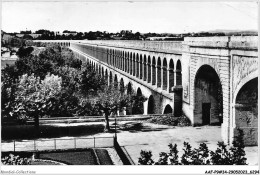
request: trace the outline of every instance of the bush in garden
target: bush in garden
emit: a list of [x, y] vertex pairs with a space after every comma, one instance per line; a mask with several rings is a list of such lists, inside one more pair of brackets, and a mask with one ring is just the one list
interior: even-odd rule
[[189, 118], [183, 115], [179, 117], [175, 117], [171, 115], [166, 115], [162, 116], [157, 116], [153, 117], [147, 121], [149, 122], [159, 124], [174, 126], [191, 126], [191, 122], [190, 122]]
[[2, 157], [1, 160], [2, 165], [30, 165], [31, 163], [31, 159], [29, 158], [23, 158], [18, 155], [9, 154], [9, 156]]
[[154, 161], [152, 159], [152, 155], [151, 151], [145, 151], [141, 150], [141, 156], [142, 157], [138, 158], [138, 163], [142, 165], [153, 165], [154, 163]]
[[222, 142], [220, 142], [219, 141], [217, 150], [215, 152], [211, 152], [211, 159], [214, 165], [246, 165], [246, 158], [243, 156], [245, 156], [243, 136], [244, 135], [242, 130], [240, 129], [238, 129], [238, 134], [235, 138], [232, 144], [234, 145], [229, 149], [230, 151], [227, 150], [226, 145]]
[[218, 148], [214, 151], [210, 151], [205, 143], [200, 144], [199, 148], [192, 149], [191, 145], [187, 142], [184, 142], [184, 153], [179, 160], [177, 146], [175, 143], [174, 147], [172, 144], [169, 145], [170, 153], [162, 152], [159, 155], [159, 159], [157, 162], [152, 159], [152, 151], [145, 151], [141, 150], [140, 156], [138, 160], [138, 165], [247, 165], [245, 155], [243, 138], [243, 134], [242, 130], [238, 130], [239, 132], [238, 136], [236, 136], [231, 147], [228, 150], [226, 145], [222, 142], [218, 142]]

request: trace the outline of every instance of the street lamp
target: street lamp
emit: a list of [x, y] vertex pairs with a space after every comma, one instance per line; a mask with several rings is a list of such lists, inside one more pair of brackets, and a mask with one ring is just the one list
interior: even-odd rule
[[117, 119], [115, 114], [115, 139], [117, 139]]

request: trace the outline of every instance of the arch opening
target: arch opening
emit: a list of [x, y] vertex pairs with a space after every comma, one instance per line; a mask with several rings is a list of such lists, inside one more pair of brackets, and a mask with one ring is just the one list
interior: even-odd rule
[[108, 72], [106, 68], [105, 73], [105, 78], [106, 84], [107, 84], [109, 80], [108, 79]]
[[[131, 82], [129, 82], [127, 86], [127, 95], [132, 95], [133, 90]], [[131, 115], [132, 113], [132, 107], [130, 106], [129, 105], [126, 109], [126, 113], [127, 115]]]
[[181, 74], [182, 70], [181, 64], [180, 60], [178, 60], [176, 66], [176, 85], [182, 85], [182, 72]]
[[159, 56], [157, 63], [157, 87], [161, 87], [161, 60]]
[[132, 67], [133, 71], [133, 75], [134, 77], [136, 72], [135, 67], [136, 67], [135, 64], [136, 64], [135, 61], [136, 63], [135, 53], [133, 53], [133, 69]]
[[156, 64], [155, 57], [153, 57], [152, 62], [152, 85], [155, 85], [156, 83]]
[[203, 65], [198, 71], [195, 77], [194, 100], [194, 124], [203, 125], [219, 125], [222, 123], [223, 119], [223, 103], [222, 86], [218, 75], [214, 69], [211, 66], [207, 65]]
[[236, 125], [235, 136], [238, 132], [237, 130], [238, 128], [242, 130], [244, 135], [244, 144], [247, 146], [253, 146], [258, 145], [258, 78], [254, 78], [246, 83], [239, 91], [236, 97], [235, 106], [235, 127]]
[[150, 114], [154, 114], [155, 112], [155, 101], [152, 95], [151, 94], [148, 100], [148, 106], [147, 111], [148, 109], [147, 113]]
[[118, 89], [118, 83], [117, 74], [115, 74], [114, 81], [114, 85], [115, 89]]
[[163, 84], [162, 82], [163, 86], [163, 90], [167, 90], [167, 84], [168, 86], [167, 77], [168, 79], [167, 70], [167, 62], [166, 58], [164, 58], [163, 63]]
[[109, 81], [109, 85], [112, 85], [113, 81], [112, 72], [110, 70]]
[[142, 55], [140, 55], [139, 68], [140, 66], [140, 73], [139, 76], [140, 74], [139, 78], [142, 79], [143, 77], [143, 64]]
[[144, 55], [143, 68], [144, 69], [143, 74], [143, 80], [146, 81], [147, 81], [147, 64], [146, 55]]
[[168, 104], [167, 104], [164, 110], [164, 113], [162, 114], [172, 114], [173, 112], [172, 107]]
[[137, 94], [134, 102], [133, 103], [133, 109], [132, 107], [133, 114], [143, 114], [144, 112], [144, 110], [142, 98], [142, 92], [140, 88], [137, 89]]
[[124, 81], [122, 77], [120, 81], [120, 85], [119, 89], [122, 94], [124, 93], [125, 89], [124, 85]]
[[170, 60], [169, 69], [169, 88], [171, 89], [174, 85], [174, 64], [173, 59]]
[[136, 58], [136, 77], [139, 77], [139, 68], [140, 70], [139, 63], [139, 55], [137, 53]]

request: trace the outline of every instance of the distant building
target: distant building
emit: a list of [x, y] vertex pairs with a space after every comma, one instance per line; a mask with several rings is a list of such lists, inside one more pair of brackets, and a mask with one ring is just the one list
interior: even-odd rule
[[63, 35], [67, 36], [72, 35], [74, 36], [78, 34], [77, 33], [76, 31], [66, 31], [62, 33], [64, 34]]
[[183, 41], [183, 37], [150, 37], [146, 38], [146, 40], [155, 41]]

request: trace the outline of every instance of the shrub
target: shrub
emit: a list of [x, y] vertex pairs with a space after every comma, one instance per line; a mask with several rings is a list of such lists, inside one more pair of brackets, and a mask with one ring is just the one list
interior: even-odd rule
[[148, 122], [153, 123], [165, 125], [174, 126], [191, 126], [191, 122], [190, 122], [189, 118], [183, 115], [179, 117], [175, 117], [171, 115], [165, 115], [163, 116], [157, 116], [150, 118], [152, 119], [147, 120]]
[[142, 165], [153, 165], [154, 163], [154, 161], [152, 159], [152, 152], [150, 151], [145, 151], [141, 150], [141, 156], [142, 157], [138, 158], [138, 163]]
[[23, 158], [18, 155], [9, 154], [9, 156], [2, 157], [1, 159], [1, 163], [4, 165], [30, 165], [31, 163], [31, 159], [29, 158]]
[[138, 160], [138, 165], [247, 165], [246, 162], [244, 147], [243, 136], [242, 130], [239, 130], [239, 134], [235, 138], [233, 142], [233, 146], [228, 150], [226, 145], [222, 142], [218, 142], [218, 148], [214, 151], [210, 151], [205, 143], [201, 143], [198, 149], [192, 149], [191, 145], [187, 142], [184, 142], [184, 152], [180, 160], [178, 157], [178, 152], [176, 143], [174, 146], [171, 144], [169, 145], [170, 153], [161, 152], [159, 155], [159, 159], [156, 163], [152, 158], [152, 151], [145, 151], [141, 150], [140, 156], [141, 156]]

